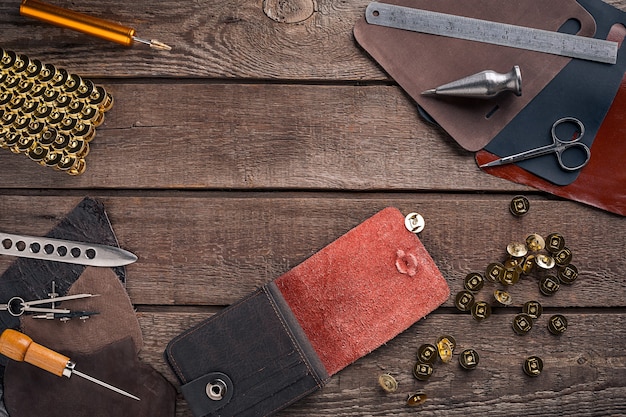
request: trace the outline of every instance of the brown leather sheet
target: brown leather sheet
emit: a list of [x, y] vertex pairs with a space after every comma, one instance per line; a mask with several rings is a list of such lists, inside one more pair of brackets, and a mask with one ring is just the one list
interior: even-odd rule
[[[470, 151], [477, 151], [488, 143], [570, 62], [570, 58], [530, 51], [401, 30], [368, 24], [363, 17], [355, 26], [354, 34], [357, 41], [418, 104], [464, 148]], [[506, 3], [499, 0], [439, 0], [435, 2], [428, 0], [388, 0], [384, 2], [410, 7], [553, 31], [557, 30], [570, 19], [576, 19], [580, 24], [579, 36], [593, 36], [596, 29], [594, 18], [574, 0], [553, 0], [549, 1], [521, 0]], [[509, 72], [514, 65], [519, 65], [522, 73], [522, 97], [504, 93], [493, 99], [445, 98], [420, 95], [424, 91], [478, 72], [489, 69], [499, 72]]]

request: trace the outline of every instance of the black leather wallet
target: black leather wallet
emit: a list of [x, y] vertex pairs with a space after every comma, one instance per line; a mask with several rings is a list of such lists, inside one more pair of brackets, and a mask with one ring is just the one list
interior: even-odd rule
[[165, 356], [181, 383], [181, 390], [195, 416], [265, 416], [270, 415], [323, 386], [333, 374], [393, 338], [444, 302], [449, 297], [449, 287], [417, 236], [405, 228], [405, 218], [397, 209], [387, 208], [350, 231], [293, 269], [243, 299], [174, 338], [167, 346]]

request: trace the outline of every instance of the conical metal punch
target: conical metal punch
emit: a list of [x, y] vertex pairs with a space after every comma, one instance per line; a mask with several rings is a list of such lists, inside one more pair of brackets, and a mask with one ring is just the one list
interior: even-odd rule
[[491, 98], [505, 91], [510, 91], [520, 97], [522, 93], [522, 87], [521, 72], [520, 67], [516, 65], [507, 73], [498, 73], [492, 70], [483, 71], [440, 86], [436, 88], [424, 91], [421, 95], [450, 96], [476, 98]]

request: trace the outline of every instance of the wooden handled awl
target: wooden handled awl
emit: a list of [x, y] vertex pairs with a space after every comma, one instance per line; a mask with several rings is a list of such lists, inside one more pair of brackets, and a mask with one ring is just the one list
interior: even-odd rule
[[26, 362], [49, 372], [60, 377], [64, 376], [68, 378], [74, 374], [133, 399], [140, 400], [139, 398], [125, 391], [92, 377], [75, 370], [75, 363], [65, 356], [41, 345], [34, 342], [31, 338], [24, 334], [12, 329], [6, 329], [0, 336], [0, 353], [15, 361]]

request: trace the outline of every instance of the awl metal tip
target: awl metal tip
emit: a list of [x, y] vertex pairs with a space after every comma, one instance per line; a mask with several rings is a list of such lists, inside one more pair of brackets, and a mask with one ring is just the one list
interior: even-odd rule
[[437, 89], [430, 89], [422, 92], [421, 95], [436, 95], [437, 93]]
[[148, 40], [143, 39], [135, 37], [133, 37], [133, 40], [137, 42], [145, 44], [150, 46], [151, 48], [159, 50], [165, 50], [169, 51], [173, 48], [172, 47], [164, 43], [154, 39]]

